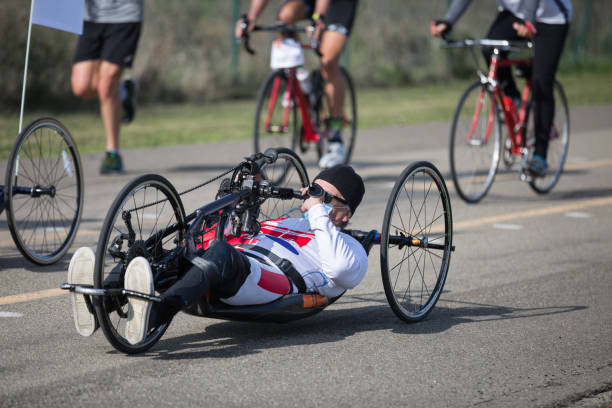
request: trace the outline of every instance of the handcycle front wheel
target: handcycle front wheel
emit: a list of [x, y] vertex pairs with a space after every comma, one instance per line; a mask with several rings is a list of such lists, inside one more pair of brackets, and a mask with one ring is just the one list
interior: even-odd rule
[[[353, 82], [347, 70], [341, 66], [340, 68], [343, 81], [344, 93], [343, 125], [342, 134], [342, 138], [346, 153], [344, 160], [344, 164], [348, 164], [350, 160], [355, 145], [357, 130], [357, 102]], [[316, 98], [317, 102], [314, 111], [314, 118], [315, 124], [321, 133], [328, 130], [326, 122], [330, 115], [329, 101], [324, 91], [324, 82], [320, 70], [316, 69], [312, 74], [313, 89], [316, 94]], [[328, 137], [321, 137], [317, 145], [317, 151], [319, 158], [327, 152], [328, 141]]]
[[[563, 88], [559, 82], [555, 80], [553, 91], [555, 106], [555, 114], [551, 128], [546, 159], [549, 165], [549, 169], [545, 176], [532, 178], [529, 184], [533, 190], [540, 194], [548, 193], [557, 183], [561, 175], [568, 152], [570, 127], [569, 110], [567, 100]], [[529, 143], [535, 143], [535, 132], [534, 109], [535, 105], [531, 105], [527, 129]], [[533, 154], [532, 148], [530, 153]]]
[[[287, 187], [297, 190], [309, 186], [309, 180], [307, 171], [302, 161], [296, 153], [289, 149], [282, 147], [275, 149], [278, 157], [274, 163], [265, 163], [261, 168], [263, 177], [274, 185], [282, 187]], [[261, 204], [258, 220], [261, 221], [287, 217], [300, 217], [300, 211], [302, 200], [294, 198], [289, 200], [267, 199]]]
[[265, 152], [268, 148], [283, 147], [295, 150], [299, 138], [300, 124], [300, 117], [297, 104], [290, 80], [297, 79], [288, 75], [286, 70], [281, 69], [270, 73], [263, 83], [258, 93], [254, 123], [254, 152]]
[[[175, 249], [184, 236], [185, 212], [180, 196], [168, 180], [158, 175], [148, 174], [135, 179], [124, 187], [114, 201], [105, 218], [99, 238], [96, 254], [94, 287], [100, 289], [111, 289], [122, 288], [126, 267], [133, 258], [141, 256], [147, 259], [151, 265], [156, 292], [161, 283], [173, 277], [164, 275], [164, 269], [157, 270], [156, 263]], [[93, 298], [98, 320], [106, 338], [119, 351], [130, 354], [146, 351], [159, 340], [167, 328], [168, 324], [150, 328], [144, 340], [135, 345], [128, 342], [125, 331], [128, 312], [127, 297], [120, 295]], [[158, 233], [174, 225], [177, 227], [165, 233]]]
[[453, 119], [450, 138], [450, 162], [451, 172], [456, 191], [461, 198], [469, 203], [477, 203], [486, 195], [493, 183], [501, 155], [501, 125], [499, 121], [494, 97], [480, 81], [476, 81], [465, 90], [458, 104]]
[[82, 214], [84, 192], [82, 166], [76, 145], [67, 128], [54, 118], [44, 117], [35, 120], [26, 126], [19, 135], [10, 154], [7, 167], [5, 189], [5, 200], [8, 224], [13, 239], [20, 252], [29, 260], [40, 265], [49, 265], [61, 259], [69, 249], [76, 235]]
[[405, 169], [395, 183], [387, 203], [381, 235], [380, 254], [382, 279], [387, 300], [393, 311], [399, 318], [407, 322], [416, 322], [425, 318], [434, 307], [442, 292], [449, 268], [453, 234], [451, 204], [447, 188], [441, 174], [433, 164], [424, 161], [411, 164]]

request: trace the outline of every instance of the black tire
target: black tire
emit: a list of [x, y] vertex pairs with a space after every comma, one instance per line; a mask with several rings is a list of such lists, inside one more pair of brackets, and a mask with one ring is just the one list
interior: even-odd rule
[[[348, 72], [344, 67], [340, 67], [344, 81], [345, 90], [344, 109], [344, 113], [345, 123], [342, 136], [347, 153], [345, 157], [344, 164], [348, 164], [353, 152], [357, 134], [357, 126], [358, 122], [356, 93], [355, 92], [353, 82]], [[329, 105], [323, 89], [323, 82], [319, 69], [313, 72], [313, 87], [317, 102], [313, 113], [315, 125], [322, 134], [326, 128], [326, 121], [329, 115]], [[317, 146], [317, 151], [319, 159], [326, 151], [327, 147], [327, 138], [322, 136]]]
[[[18, 137], [11, 152], [7, 167], [5, 189], [5, 201], [10, 232], [20, 252], [29, 260], [40, 265], [49, 265], [61, 259], [69, 249], [76, 235], [82, 214], [84, 192], [82, 168], [78, 151], [75, 143], [68, 130], [58, 121], [52, 118], [44, 117], [35, 120], [26, 126]], [[33, 193], [34, 187], [43, 193]]]
[[[301, 131], [300, 118], [296, 101], [293, 93], [288, 87], [288, 78], [285, 70], [278, 70], [269, 74], [261, 87], [258, 95], [254, 123], [254, 146], [255, 152], [265, 152], [268, 148], [283, 147], [295, 150], [299, 139], [299, 132]], [[285, 110], [284, 105], [290, 104], [287, 119], [287, 126], [283, 126]], [[276, 97], [270, 98], [276, 86]], [[270, 110], [270, 123], [266, 123]]]
[[[124, 187], [114, 201], [105, 218], [99, 238], [96, 254], [94, 288], [123, 288], [123, 280], [126, 268], [130, 261], [137, 256], [144, 256], [151, 264], [156, 291], [159, 291], [160, 280], [168, 278], [155, 268], [155, 263], [176, 248], [184, 235], [185, 213], [181, 199], [176, 190], [169, 181], [158, 175], [149, 174], [136, 178]], [[169, 325], [167, 324], [152, 328], [141, 343], [133, 345], [128, 342], [124, 333], [127, 314], [127, 298], [123, 296], [94, 297], [94, 304], [100, 325], [108, 341], [119, 351], [130, 354], [146, 351], [159, 340]], [[143, 245], [145, 241], [159, 231], [175, 223], [179, 223], [177, 230], [162, 237], [150, 246]], [[135, 234], [133, 238], [129, 238], [129, 229], [123, 217], [124, 212], [130, 212], [132, 228]]]
[[[494, 97], [480, 81], [476, 81], [465, 90], [459, 102], [454, 115], [450, 138], [450, 156], [451, 172], [456, 191], [461, 198], [469, 203], [477, 203], [485, 196], [493, 183], [500, 159], [501, 147], [501, 125], [497, 114], [495, 101]], [[482, 102], [477, 122], [475, 118], [477, 102], [482, 95]], [[486, 136], [490, 120], [491, 126], [489, 137]]]
[[[549, 169], [546, 175], [543, 177], [532, 178], [529, 184], [533, 190], [540, 194], [548, 193], [556, 184], [561, 176], [568, 151], [569, 144], [570, 121], [568, 104], [564, 90], [559, 82], [555, 80], [553, 93], [555, 104], [555, 116], [553, 122], [546, 159], [549, 165]], [[531, 110], [527, 128], [528, 132], [527, 139], [533, 145], [535, 138], [533, 114], [533, 110]], [[530, 149], [530, 157], [533, 153], [533, 149]]]
[[[277, 148], [277, 160], [273, 163], [266, 163], [261, 169], [265, 179], [269, 180], [272, 184], [283, 187], [289, 187], [296, 190], [309, 186], [309, 180], [307, 171], [301, 159], [292, 150], [285, 148]], [[298, 199], [285, 200], [275, 199], [267, 199], [260, 207], [260, 212], [258, 220], [262, 221], [284, 217], [300, 217], [300, 208], [303, 200]]]
[[[422, 320], [432, 311], [442, 292], [449, 268], [453, 237], [451, 204], [447, 188], [441, 174], [433, 164], [424, 161], [411, 164], [405, 169], [397, 180], [388, 199], [382, 228], [380, 253], [381, 259], [381, 272], [386, 297], [394, 313], [401, 319], [410, 323]], [[420, 246], [406, 236], [417, 238], [424, 245]]]

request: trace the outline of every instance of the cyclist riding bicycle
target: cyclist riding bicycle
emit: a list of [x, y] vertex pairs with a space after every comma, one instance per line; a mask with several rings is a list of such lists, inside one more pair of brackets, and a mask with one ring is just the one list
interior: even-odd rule
[[[281, 218], [261, 223], [261, 231], [253, 236], [228, 237], [227, 242], [213, 242], [216, 228], [206, 232], [202, 237], [198, 255], [192, 258], [181, 278], [162, 294], [160, 303], [130, 297], [126, 327], [127, 340], [132, 344], [137, 344], [145, 338], [149, 328], [170, 322], [180, 310], [193, 308], [206, 301], [209, 291], [222, 302], [231, 305], [251, 305], [269, 303], [289, 293], [316, 293], [331, 298], [336, 297], [359, 284], [365, 275], [368, 263], [366, 251], [358, 241], [339, 230], [349, 221], [363, 197], [365, 190], [362, 178], [349, 165], [339, 165], [322, 171], [313, 182], [320, 187], [319, 194], [310, 195], [301, 205], [302, 218]], [[124, 280], [124, 289], [154, 295], [152, 272], [148, 261], [142, 257], [136, 257], [128, 265]], [[76, 251], [69, 265], [68, 283], [93, 285], [95, 256], [90, 248], [83, 247]], [[89, 336], [97, 329], [98, 323], [84, 296], [73, 292], [72, 297], [74, 322], [79, 334]]]
[[[351, 31], [355, 17], [358, 0], [283, 0], [277, 16], [278, 20], [286, 24], [292, 24], [300, 20], [311, 18], [315, 23], [314, 37], [319, 43], [319, 50], [321, 54], [320, 70], [325, 83], [324, 90], [329, 103], [330, 115], [328, 122], [329, 131], [327, 152], [322, 156], [319, 162], [319, 167], [328, 168], [343, 162], [347, 153], [342, 140], [342, 132], [345, 92], [343, 79], [340, 68], [340, 58]], [[256, 20], [267, 5], [268, 0], [252, 0], [247, 16], [248, 22], [247, 29], [248, 33], [252, 30]], [[239, 40], [242, 36], [242, 30], [243, 19], [236, 22], [235, 35]]]
[[[549, 138], [555, 113], [553, 90], [555, 76], [568, 32], [572, 11], [571, 0], [498, 0], [499, 13], [490, 28], [486, 38], [500, 40], [522, 40], [533, 37], [534, 42], [533, 63], [531, 76], [533, 92], [535, 131], [535, 152], [528, 166], [528, 171], [537, 176], [544, 176], [548, 167], [546, 160]], [[472, 0], [454, 0], [443, 20], [437, 20], [430, 34], [439, 36], [449, 32], [470, 4]], [[516, 100], [520, 100], [520, 95], [511, 73], [510, 67], [499, 67], [498, 74], [504, 94]], [[487, 64], [491, 56], [490, 51], [485, 56]]]

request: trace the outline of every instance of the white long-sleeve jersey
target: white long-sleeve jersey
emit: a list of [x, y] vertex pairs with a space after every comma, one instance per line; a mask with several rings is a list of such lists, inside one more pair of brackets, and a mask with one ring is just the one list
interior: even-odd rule
[[[362, 245], [352, 237], [341, 232], [339, 228], [332, 224], [327, 213], [322, 205], [315, 205], [308, 212], [308, 219], [298, 218], [290, 218], [267, 221], [262, 223], [260, 232], [255, 236], [228, 237], [227, 242], [241, 250], [247, 255], [251, 254], [259, 258], [267, 258], [259, 252], [248, 250], [252, 245], [271, 252], [278, 257], [289, 260], [305, 281], [308, 291], [331, 297], [337, 296], [359, 284], [364, 277], [367, 269], [367, 255]], [[270, 261], [272, 268], [277, 269]]]

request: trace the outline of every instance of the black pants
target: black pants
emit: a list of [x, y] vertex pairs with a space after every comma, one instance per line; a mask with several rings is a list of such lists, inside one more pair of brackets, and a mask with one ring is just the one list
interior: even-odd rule
[[242, 286], [250, 272], [250, 263], [245, 256], [226, 242], [220, 242], [208, 248], [200, 258], [204, 261], [193, 265], [179, 280], [161, 295], [162, 302], [153, 304], [150, 326], [154, 327], [170, 321], [180, 310], [188, 308], [199, 302], [205, 301], [206, 293], [210, 290], [214, 290], [216, 296], [220, 298], [227, 298], [233, 296]]
[[[555, 112], [555, 103], [553, 94], [555, 77], [563, 47], [569, 30], [569, 24], [563, 24], [557, 25], [553, 24], [535, 23], [536, 33], [534, 40], [534, 57], [532, 71], [532, 83], [534, 107], [533, 112], [535, 124], [535, 154], [545, 158], [548, 147], [548, 141]], [[487, 37], [491, 39], [500, 39], [514, 41], [525, 40], [519, 37], [511, 25], [515, 22], [523, 22], [508, 11], [501, 11], [491, 26]], [[520, 93], [517, 88], [511, 73], [510, 67], [498, 68], [498, 77], [505, 94], [513, 98], [520, 97]], [[484, 55], [488, 64], [490, 60], [491, 52], [490, 51]]]

